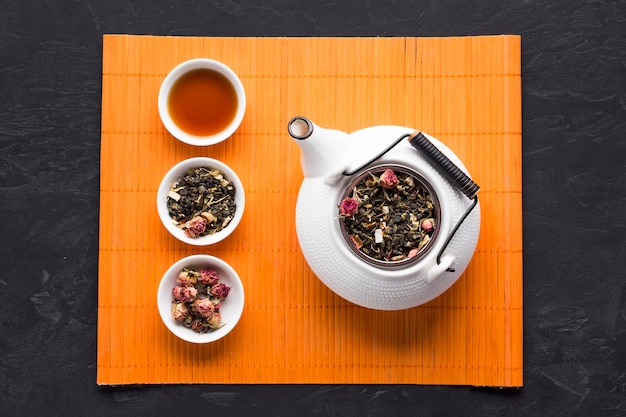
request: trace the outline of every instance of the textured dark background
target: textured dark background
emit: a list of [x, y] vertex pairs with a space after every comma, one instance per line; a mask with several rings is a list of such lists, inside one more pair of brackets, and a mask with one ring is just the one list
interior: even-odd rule
[[[626, 408], [626, 168], [626, 0], [506, 0], [300, 1], [278, 0], [158, 0], [154, 1], [0, 0], [0, 416], [42, 415], [49, 416], [158, 416], [197, 413], [212, 416], [268, 415], [277, 416], [626, 416]], [[101, 387], [96, 385], [97, 283], [99, 198], [99, 164], [102, 34], [106, 33], [213, 36], [434, 36], [504, 34], [522, 34], [524, 269], [524, 389], [514, 390], [402, 385], [220, 385]]]

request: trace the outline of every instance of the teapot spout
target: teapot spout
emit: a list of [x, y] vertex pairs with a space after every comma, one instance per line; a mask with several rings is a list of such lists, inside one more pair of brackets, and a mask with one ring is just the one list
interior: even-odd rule
[[347, 151], [348, 133], [337, 130], [322, 128], [316, 125], [310, 119], [300, 116], [296, 116], [289, 121], [288, 126], [288, 132], [300, 148], [301, 152], [301, 164], [304, 176], [307, 178], [320, 177], [325, 177], [325, 182], [333, 185], [345, 170], [347, 166]]

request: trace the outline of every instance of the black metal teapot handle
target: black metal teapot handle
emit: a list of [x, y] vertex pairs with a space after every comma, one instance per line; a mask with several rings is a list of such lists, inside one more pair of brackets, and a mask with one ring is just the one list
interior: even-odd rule
[[473, 199], [481, 188], [445, 155], [421, 132], [415, 131], [408, 139], [409, 143], [416, 149], [424, 154], [438, 169], [445, 176], [464, 194], [469, 198]]

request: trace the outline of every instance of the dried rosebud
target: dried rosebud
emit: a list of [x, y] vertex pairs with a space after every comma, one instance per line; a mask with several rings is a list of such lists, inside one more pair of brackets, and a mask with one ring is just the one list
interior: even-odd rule
[[346, 197], [340, 204], [339, 208], [340, 210], [340, 214], [344, 216], [351, 216], [357, 213], [359, 204], [357, 200], [353, 198], [349, 197]]
[[171, 313], [174, 320], [178, 321], [182, 321], [188, 316], [189, 312], [188, 308], [187, 307], [184, 303], [177, 301], [176, 301], [172, 303], [171, 309]]
[[187, 236], [193, 238], [205, 232], [207, 223], [207, 221], [204, 217], [200, 216], [196, 216], [189, 221], [185, 225], [184, 231]]
[[392, 189], [398, 185], [399, 181], [397, 177], [392, 169], [386, 169], [380, 177], [379, 182], [381, 186], [388, 189]]
[[207, 319], [208, 326], [212, 329], [216, 328], [221, 327], [222, 323], [221, 322], [222, 320], [221, 315], [219, 312], [215, 312], [211, 317]]
[[192, 286], [175, 286], [172, 291], [172, 294], [175, 299], [182, 302], [191, 302], [196, 298], [197, 294], [197, 289]]
[[196, 288], [191, 286], [186, 286], [188, 287], [184, 287], [183, 294], [183, 298], [181, 301], [185, 302], [189, 302], [193, 301], [196, 297], [198, 292]]
[[194, 285], [197, 283], [197, 277], [187, 271], [183, 270], [183, 272], [182, 270], [177, 278], [177, 282], [178, 284], [183, 286]]
[[204, 329], [203, 320], [198, 318], [195, 318], [191, 323], [191, 329], [199, 333], [200, 332]]
[[225, 299], [228, 295], [230, 290], [230, 287], [223, 283], [219, 283], [211, 287], [211, 288], [209, 292], [210, 295], [217, 298], [217, 299], [221, 300]]
[[204, 284], [207, 285], [215, 285], [220, 278], [220, 276], [217, 271], [210, 269], [202, 269], [200, 273], [199, 281]]
[[207, 298], [197, 298], [192, 305], [192, 310], [198, 314], [204, 317], [208, 317], [212, 315], [215, 311], [215, 307], [211, 300]]
[[434, 223], [432, 219], [424, 219], [421, 223], [421, 227], [424, 232], [428, 233], [432, 231], [434, 227]]
[[182, 286], [174, 286], [172, 290], [172, 294], [175, 300], [182, 300], [183, 296], [183, 291], [184, 287]]

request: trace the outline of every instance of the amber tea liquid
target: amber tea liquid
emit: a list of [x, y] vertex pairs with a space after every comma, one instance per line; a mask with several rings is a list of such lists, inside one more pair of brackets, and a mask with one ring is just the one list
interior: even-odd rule
[[201, 68], [190, 71], [179, 78], [173, 85], [168, 98], [168, 108], [172, 119], [179, 128], [192, 135], [199, 136], [210, 136], [223, 130], [232, 122], [237, 112], [238, 102], [236, 90], [227, 77], [214, 70]]

